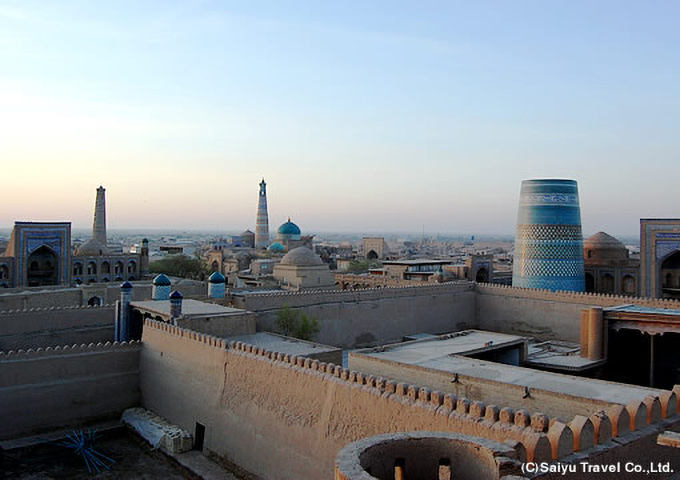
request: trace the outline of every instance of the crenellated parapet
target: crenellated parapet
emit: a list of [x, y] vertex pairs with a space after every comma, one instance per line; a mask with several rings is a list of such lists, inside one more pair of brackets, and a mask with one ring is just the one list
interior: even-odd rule
[[4, 315], [13, 315], [25, 313], [36, 313], [59, 312], [65, 312], [74, 311], [74, 312], [86, 310], [108, 309], [110, 310], [116, 307], [114, 304], [104, 304], [102, 305], [89, 305], [69, 306], [47, 307], [38, 308], [16, 309], [0, 310], [0, 318]]
[[254, 294], [249, 294], [243, 297], [243, 308], [252, 311], [280, 308], [283, 304], [292, 307], [298, 307], [328, 303], [357, 302], [416, 296], [437, 295], [452, 293], [454, 294], [474, 291], [474, 283], [465, 281], [438, 284], [430, 284], [411, 286], [387, 286], [380, 288], [365, 288], [354, 290], [311, 290]]
[[[361, 391], [375, 398], [374, 402], [382, 402], [383, 408], [393, 408], [402, 415], [415, 418], [429, 418], [425, 423], [430, 430], [449, 431], [482, 437], [501, 442], [516, 441], [523, 457], [530, 461], [540, 461], [567, 457], [575, 452], [586, 452], [597, 445], [608, 443], [614, 437], [622, 437], [647, 426], [663, 422], [677, 414], [677, 398], [675, 392], [667, 392], [657, 397], [649, 397], [629, 405], [616, 405], [588, 416], [575, 416], [568, 424], [542, 413], [489, 404], [484, 402], [377, 375], [348, 369], [335, 364], [270, 350], [240, 341], [231, 341], [156, 321], [147, 318], [145, 328], [152, 328], [189, 341], [202, 343], [207, 348], [222, 350], [246, 359], [266, 362], [276, 369], [291, 370], [299, 374], [315, 376], [325, 382], [332, 382], [341, 387]], [[356, 393], [347, 392], [353, 399]]]
[[99, 353], [122, 351], [141, 350], [141, 341], [132, 341], [130, 342], [102, 342], [77, 345], [79, 344], [50, 347], [31, 349], [33, 348], [5, 351], [0, 351], [0, 361], [11, 360], [24, 360], [36, 358], [70, 354]]
[[557, 302], [563, 302], [606, 307], [618, 306], [624, 304], [632, 304], [645, 307], [667, 309], [680, 309], [680, 301], [671, 299], [662, 299], [626, 296], [610, 294], [566, 291], [553, 291], [545, 289], [540, 289], [522, 288], [505, 285], [489, 284], [476, 284], [476, 291], [481, 294], [492, 294], [512, 297], [516, 297]]

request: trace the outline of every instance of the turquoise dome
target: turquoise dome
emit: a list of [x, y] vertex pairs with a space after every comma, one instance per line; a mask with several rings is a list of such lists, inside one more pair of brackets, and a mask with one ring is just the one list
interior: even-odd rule
[[226, 279], [225, 278], [220, 272], [216, 271], [210, 275], [208, 281], [211, 283], [225, 283]]
[[164, 274], [159, 274], [159, 275], [155, 277], [153, 281], [153, 285], [158, 286], [170, 286], [171, 282], [169, 278]]
[[276, 242], [274, 242], [268, 247], [268, 251], [273, 252], [281, 252], [285, 251], [285, 247], [283, 247], [280, 243]]
[[290, 217], [287, 222], [281, 225], [278, 229], [278, 235], [301, 235], [301, 230], [297, 225], [290, 221]]

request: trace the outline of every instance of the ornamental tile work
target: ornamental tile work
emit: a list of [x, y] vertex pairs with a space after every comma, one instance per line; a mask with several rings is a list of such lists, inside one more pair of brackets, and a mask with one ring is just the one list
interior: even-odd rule
[[574, 291], [585, 291], [583, 244], [577, 183], [572, 180], [551, 180], [526, 180], [522, 182], [518, 214], [518, 223], [515, 244], [515, 255], [513, 267], [513, 287]]

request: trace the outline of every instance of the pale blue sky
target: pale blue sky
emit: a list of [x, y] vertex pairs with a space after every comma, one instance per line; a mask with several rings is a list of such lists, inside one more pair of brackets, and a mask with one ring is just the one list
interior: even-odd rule
[[306, 231], [426, 231], [430, 233], [513, 233], [521, 179], [537, 177], [564, 177], [579, 180], [584, 231], [636, 234], [640, 217], [680, 216], [680, 47], [678, 2], [586, 1], [417, 2], [199, 2], [0, 1], [0, 151], [4, 184], [0, 194], [0, 225], [9, 227], [14, 220], [72, 220], [77, 227], [90, 224], [95, 190], [101, 182], [107, 189], [109, 227], [254, 228], [258, 181], [264, 174], [270, 186], [270, 220], [274, 227], [289, 215]]

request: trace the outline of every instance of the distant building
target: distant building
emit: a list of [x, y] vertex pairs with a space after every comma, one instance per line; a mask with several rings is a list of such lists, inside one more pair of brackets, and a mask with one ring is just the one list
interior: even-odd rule
[[427, 282], [431, 276], [441, 271], [444, 266], [452, 264], [450, 260], [416, 259], [414, 260], [391, 260], [382, 262], [383, 267], [381, 271], [372, 271], [373, 274], [381, 274], [387, 277], [408, 280], [413, 280]]
[[302, 236], [300, 228], [288, 218], [288, 220], [278, 228], [276, 241], [270, 245], [269, 250], [274, 253], [281, 252], [288, 252], [301, 246], [304, 246], [312, 250], [313, 236]]
[[643, 296], [658, 298], [673, 298], [680, 299], [680, 219], [640, 219], [640, 249], [641, 253], [640, 280], [640, 291]]
[[259, 185], [258, 205], [256, 222], [255, 243], [255, 248], [265, 249], [270, 243], [267, 203], [266, 184], [264, 177]]
[[634, 296], [638, 296], [639, 259], [632, 259], [626, 246], [615, 238], [603, 232], [599, 232], [584, 240], [585, 283], [587, 292], [603, 293]]
[[494, 283], [495, 279], [495, 274], [492, 255], [470, 255], [465, 264], [459, 265], [447, 265], [443, 267], [445, 278], [460, 280], [465, 280], [475, 281], [479, 283]]
[[136, 280], [148, 273], [148, 241], [144, 238], [139, 254], [117, 252], [107, 246], [105, 198], [105, 189], [100, 186], [97, 190], [92, 237], [72, 252], [70, 222], [16, 222], [3, 257], [0, 257], [0, 286], [7, 288], [16, 287], [33, 287], [57, 285], [67, 286], [88, 283], [102, 283], [127, 280]]
[[378, 260], [385, 259], [387, 255], [388, 251], [385, 241], [383, 237], [363, 237], [362, 244], [362, 248], [363, 256], [368, 260]]
[[273, 269], [273, 275], [280, 284], [282, 288], [289, 290], [320, 289], [329, 289], [335, 287], [335, 278], [327, 265], [323, 263], [320, 257], [312, 252], [312, 250], [304, 246], [300, 246], [290, 251], [282, 258], [281, 262], [275, 265]]

